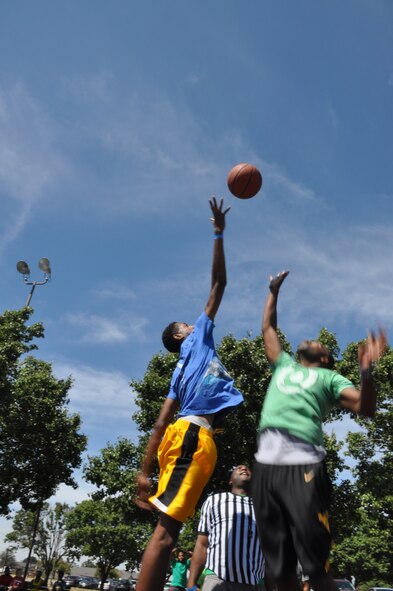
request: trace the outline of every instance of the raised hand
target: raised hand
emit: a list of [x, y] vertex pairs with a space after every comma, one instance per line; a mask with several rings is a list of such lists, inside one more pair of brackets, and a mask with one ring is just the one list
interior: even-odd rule
[[209, 219], [213, 222], [214, 228], [215, 233], [222, 233], [225, 228], [225, 217], [228, 212], [231, 208], [229, 207], [223, 211], [223, 198], [220, 199], [220, 203], [218, 206], [215, 195], [209, 201], [213, 216], [213, 217]]
[[137, 497], [135, 500], [136, 505], [141, 508], [147, 510], [152, 510], [153, 508], [151, 504], [149, 503], [148, 499], [150, 495], [151, 482], [149, 478], [140, 473], [136, 476], [137, 490]]
[[269, 279], [270, 281], [269, 287], [271, 292], [276, 295], [277, 295], [280, 289], [283, 282], [289, 273], [289, 272], [290, 271], [286, 270], [279, 273], [274, 277], [271, 275]]
[[358, 357], [361, 370], [368, 371], [372, 363], [378, 360], [382, 355], [386, 349], [387, 345], [387, 340], [386, 331], [379, 327], [377, 336], [374, 332], [369, 332], [366, 342], [358, 345]]

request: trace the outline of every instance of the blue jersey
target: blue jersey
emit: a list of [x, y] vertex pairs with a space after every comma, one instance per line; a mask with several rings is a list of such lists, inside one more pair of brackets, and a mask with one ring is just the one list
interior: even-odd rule
[[180, 402], [179, 418], [189, 415], [196, 415], [217, 414], [216, 419], [220, 419], [242, 403], [244, 397], [234, 386], [233, 380], [219, 359], [216, 352], [213, 337], [214, 324], [204, 311], [196, 322], [193, 331], [181, 345], [180, 358], [172, 377], [170, 391], [167, 397]]

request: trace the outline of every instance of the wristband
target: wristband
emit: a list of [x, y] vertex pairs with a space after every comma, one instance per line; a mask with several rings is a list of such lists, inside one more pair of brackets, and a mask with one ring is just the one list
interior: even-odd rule
[[214, 237], [214, 239], [223, 238], [223, 233], [218, 233], [220, 234], [215, 234]]
[[199, 588], [197, 587], [199, 586], [195, 585], [191, 587], [187, 587], [186, 590], [187, 591], [195, 591]]

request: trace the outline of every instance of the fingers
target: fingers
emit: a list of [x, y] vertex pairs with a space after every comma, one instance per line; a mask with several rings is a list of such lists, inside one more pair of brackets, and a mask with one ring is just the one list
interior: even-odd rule
[[224, 200], [221, 197], [218, 205], [215, 195], [213, 195], [211, 199], [209, 199], [210, 206], [212, 210], [213, 214], [219, 213], [223, 215], [224, 216], [228, 213], [231, 208], [231, 206], [229, 206], [223, 211]]
[[368, 367], [382, 356], [386, 349], [388, 344], [386, 330], [379, 326], [377, 334], [372, 331], [369, 332], [367, 339], [365, 343], [360, 343], [358, 347], [358, 354], [359, 362], [363, 368]]
[[281, 284], [290, 272], [289, 270], [284, 270], [280, 272], [275, 276], [275, 277], [271, 275], [269, 277], [269, 281], [271, 282], [273, 281], [278, 284], [279, 283]]

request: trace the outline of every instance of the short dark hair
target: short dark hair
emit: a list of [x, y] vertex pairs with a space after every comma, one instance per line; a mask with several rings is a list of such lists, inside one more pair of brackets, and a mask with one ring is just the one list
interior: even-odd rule
[[174, 336], [178, 331], [178, 322], [171, 322], [164, 330], [162, 334], [162, 341], [165, 348], [169, 351], [175, 353], [179, 353], [182, 341], [181, 339], [175, 339]]
[[[310, 354], [307, 344], [311, 341], [304, 341], [300, 343], [297, 349], [297, 354], [300, 360], [301, 357], [308, 361], [314, 362], [318, 360], [320, 361], [320, 367], [328, 369], [333, 369], [335, 362], [335, 358], [331, 352], [326, 346], [321, 343], [325, 349], [325, 353], [317, 356]], [[326, 362], [322, 362], [321, 359], [322, 356], [328, 357]], [[319, 340], [314, 342], [320, 342]]]

